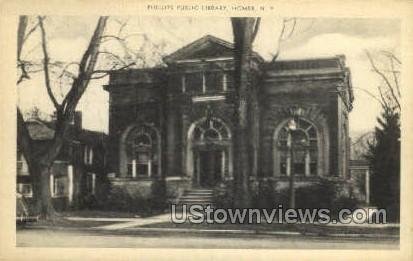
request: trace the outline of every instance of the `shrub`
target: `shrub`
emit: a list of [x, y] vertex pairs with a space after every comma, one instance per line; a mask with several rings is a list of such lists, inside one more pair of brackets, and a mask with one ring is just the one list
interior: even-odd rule
[[215, 206], [218, 208], [233, 208], [234, 196], [233, 186], [229, 184], [228, 184], [217, 187], [215, 190], [214, 197]]

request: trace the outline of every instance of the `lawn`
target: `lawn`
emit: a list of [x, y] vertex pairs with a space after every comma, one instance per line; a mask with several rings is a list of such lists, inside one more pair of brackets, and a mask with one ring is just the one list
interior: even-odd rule
[[110, 221], [102, 221], [86, 220], [78, 221], [68, 220], [64, 218], [60, 217], [52, 220], [40, 220], [36, 222], [24, 224], [25, 225], [20, 225], [17, 227], [18, 229], [23, 228], [32, 228], [45, 227], [66, 228], [89, 228], [114, 224], [120, 222]]
[[219, 224], [211, 224], [205, 223], [197, 224], [191, 223], [187, 221], [187, 222], [181, 224], [177, 224], [170, 222], [157, 223], [140, 226], [138, 227], [153, 228], [178, 228], [183, 229], [228, 230], [251, 230], [259, 232], [262, 231], [275, 231], [296, 232], [321, 235], [326, 234], [372, 234], [395, 235], [399, 235], [399, 227], [383, 227], [379, 228], [350, 226], [331, 226], [315, 224], [282, 224], [274, 223], [270, 224], [266, 223], [256, 224], [233, 224], [229, 223]]

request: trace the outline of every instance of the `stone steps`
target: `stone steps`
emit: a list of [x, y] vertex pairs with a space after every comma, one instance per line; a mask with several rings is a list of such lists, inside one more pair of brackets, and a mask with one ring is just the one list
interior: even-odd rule
[[214, 206], [214, 191], [210, 189], [196, 188], [192, 188], [194, 189], [187, 190], [185, 191], [178, 201], [178, 205], [181, 205], [186, 204], [188, 208], [192, 205], [201, 205], [205, 207], [208, 205]]

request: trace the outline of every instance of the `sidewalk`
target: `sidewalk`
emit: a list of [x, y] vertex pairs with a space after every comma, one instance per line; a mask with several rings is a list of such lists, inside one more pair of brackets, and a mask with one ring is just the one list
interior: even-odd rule
[[124, 222], [116, 224], [107, 225], [95, 227], [93, 227], [97, 229], [108, 230], [113, 230], [129, 228], [139, 226], [148, 225], [158, 223], [169, 222], [170, 220], [170, 215], [168, 214], [161, 214], [161, 215], [145, 218], [137, 218], [133, 219], [127, 218], [123, 219]]

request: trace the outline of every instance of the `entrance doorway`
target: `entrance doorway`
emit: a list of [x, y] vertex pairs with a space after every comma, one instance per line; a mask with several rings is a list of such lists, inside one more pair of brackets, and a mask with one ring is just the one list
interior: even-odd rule
[[199, 177], [199, 185], [202, 187], [214, 187], [221, 179], [222, 175], [222, 171], [223, 151], [221, 150], [207, 150], [203, 151], [199, 151], [198, 155], [199, 165], [198, 163], [199, 169], [198, 173]]
[[232, 178], [232, 173], [233, 169], [232, 162], [232, 149], [231, 134], [229, 129], [223, 121], [217, 118], [210, 117], [208, 118], [203, 118], [193, 123], [188, 130], [188, 138], [186, 158], [186, 170], [188, 175], [192, 178], [193, 186], [198, 187], [212, 188], [218, 185], [225, 180]]

